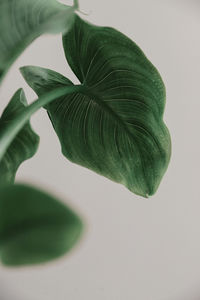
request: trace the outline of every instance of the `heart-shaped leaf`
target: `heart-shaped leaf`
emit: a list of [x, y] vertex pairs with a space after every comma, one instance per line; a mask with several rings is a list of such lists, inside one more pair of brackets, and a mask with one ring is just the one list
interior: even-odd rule
[[20, 185], [14, 185], [0, 188], [0, 257], [3, 263], [7, 265], [20, 265], [38, 263], [42, 263], [60, 256], [69, 251], [75, 244], [79, 238], [82, 230], [82, 223], [72, 210], [49, 195], [32, 187]]
[[47, 32], [50, 33], [65, 32], [69, 29], [73, 22], [74, 16], [74, 11], [75, 7], [66, 6], [54, 0], [0, 0], [0, 80], [13, 62], [28, 45], [36, 38], [40, 35]]
[[[53, 126], [60, 140], [63, 154], [71, 161], [77, 163], [124, 185], [133, 192], [146, 197], [155, 193], [166, 170], [170, 159], [170, 137], [167, 129], [163, 121], [163, 114], [165, 102], [165, 88], [159, 73], [135, 43], [121, 33], [111, 28], [94, 26], [82, 20], [77, 15], [74, 26], [63, 38], [63, 43], [66, 57], [72, 69], [82, 84], [82, 88], [79, 92], [60, 98], [46, 106]], [[57, 73], [37, 67], [24, 67], [21, 72], [30, 86], [40, 95], [59, 86], [72, 85], [70, 81]]]
[[[21, 163], [26, 160], [32, 157], [36, 152], [38, 147], [39, 141], [39, 136], [32, 130], [29, 121], [23, 128], [16, 136], [10, 145], [5, 154], [0, 162], [0, 185], [8, 183], [14, 183], [15, 176], [18, 168]], [[3, 113], [0, 119], [0, 140], [10, 122], [12, 122], [19, 113], [22, 112], [27, 105], [26, 97], [22, 89], [19, 89], [14, 95], [6, 108]]]

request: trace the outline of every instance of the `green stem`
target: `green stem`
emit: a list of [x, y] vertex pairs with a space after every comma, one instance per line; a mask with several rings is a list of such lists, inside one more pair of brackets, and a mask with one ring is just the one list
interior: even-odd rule
[[74, 7], [77, 11], [79, 8], [79, 1], [78, 0], [74, 0]]
[[16, 136], [23, 127], [28, 121], [32, 115], [33, 114], [42, 107], [48, 104], [54, 100], [57, 99], [62, 96], [78, 92], [80, 92], [82, 86], [80, 85], [73, 85], [75, 86], [71, 86], [58, 88], [40, 97], [35, 101], [24, 109], [15, 119], [10, 122], [3, 132], [2, 136], [0, 138], [0, 162], [3, 157], [6, 151]]

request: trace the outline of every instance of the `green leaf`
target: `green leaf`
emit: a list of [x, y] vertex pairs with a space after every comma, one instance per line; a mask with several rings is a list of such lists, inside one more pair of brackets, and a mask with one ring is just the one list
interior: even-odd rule
[[0, 257], [3, 263], [7, 265], [19, 265], [39, 263], [45, 262], [58, 257], [70, 250], [75, 244], [79, 238], [82, 228], [82, 223], [78, 217], [66, 206], [49, 195], [32, 187], [20, 185], [12, 185], [0, 189]]
[[[134, 193], [146, 197], [155, 193], [166, 170], [169, 162], [171, 146], [169, 133], [163, 121], [163, 114], [165, 102], [165, 88], [159, 73], [136, 44], [117, 30], [111, 28], [94, 26], [82, 20], [77, 15], [74, 25], [70, 32], [63, 37], [63, 43], [66, 57], [70, 66], [82, 84], [82, 88], [79, 92], [61, 97], [46, 106], [50, 118], [54, 128], [60, 140], [63, 154], [71, 161], [81, 165], [124, 185]], [[29, 85], [40, 95], [59, 86], [72, 85], [70, 81], [57, 73], [45, 69], [34, 67], [24, 67], [21, 72]]]
[[56, 0], [0, 0], [0, 81], [10, 66], [26, 47], [37, 37], [44, 33], [55, 33], [67, 31], [73, 23], [74, 17], [74, 10], [76, 7], [67, 6], [57, 2]]
[[[20, 132], [16, 136], [8, 148], [1, 161], [0, 162], [0, 185], [8, 183], [14, 183], [15, 176], [18, 168], [21, 163], [26, 160], [32, 157], [36, 152], [38, 147], [39, 141], [39, 137], [32, 129], [29, 122], [24, 125], [24, 126]], [[22, 112], [27, 105], [27, 101], [26, 100], [25, 95], [22, 89], [19, 89], [14, 95], [6, 108], [3, 113], [0, 119], [0, 142], [2, 136], [9, 125], [15, 118], [21, 112]]]

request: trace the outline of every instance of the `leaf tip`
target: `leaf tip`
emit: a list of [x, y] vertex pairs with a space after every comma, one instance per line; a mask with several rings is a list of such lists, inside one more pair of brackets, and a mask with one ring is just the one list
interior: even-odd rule
[[47, 80], [47, 73], [46, 73], [44, 68], [39, 67], [35, 66], [24, 66], [20, 68], [20, 71], [23, 77], [29, 86], [34, 89], [37, 85], [41, 85], [42, 80]]

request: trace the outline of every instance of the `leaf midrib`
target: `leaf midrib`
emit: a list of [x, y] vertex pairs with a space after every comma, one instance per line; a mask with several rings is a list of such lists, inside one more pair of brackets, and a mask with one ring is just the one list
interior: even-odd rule
[[106, 110], [112, 117], [115, 121], [120, 124], [120, 125], [131, 137], [132, 138], [134, 137], [131, 132], [121, 119], [117, 113], [109, 106], [96, 95], [93, 93], [92, 93], [90, 88], [85, 85], [84, 84], [81, 90], [81, 93], [86, 96], [90, 98], [93, 102], [97, 104], [101, 107], [103, 107], [104, 112]]
[[[121, 128], [123, 128], [130, 137], [131, 139], [135, 139], [135, 137], [131, 131], [129, 129], [126, 124], [114, 110], [108, 105], [98, 97], [98, 96], [91, 92], [91, 89], [85, 85], [83, 85], [81, 89], [80, 93], [86, 96], [90, 97], [90, 99], [101, 107], [102, 107], [111, 115], [113, 119], [119, 123]], [[157, 143], [153, 136], [151, 135], [147, 129], [141, 126], [140, 126], [141, 129], [149, 134], [154, 141], [157, 146]], [[131, 124], [133, 125], [133, 129], [136, 130], [134, 127], [139, 127], [138, 125]]]
[[[103, 106], [103, 110], [107, 112], [117, 123], [128, 135], [133, 141], [135, 138], [133, 134], [126, 125], [116, 112], [109, 106], [96, 95], [95, 94], [91, 92], [91, 89], [85, 85], [83, 85], [80, 93], [88, 97], [90, 97], [91, 100], [97, 104], [102, 108]], [[146, 184], [146, 186], [149, 192], [151, 190], [150, 186], [146, 180], [144, 166], [142, 163], [141, 155], [139, 150], [137, 144], [134, 143], [135, 148], [136, 148], [138, 153], [137, 154], [139, 155], [142, 168], [143, 177]]]

